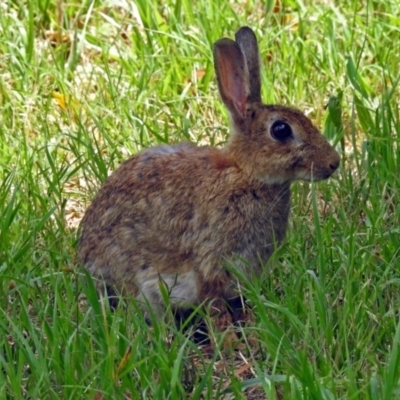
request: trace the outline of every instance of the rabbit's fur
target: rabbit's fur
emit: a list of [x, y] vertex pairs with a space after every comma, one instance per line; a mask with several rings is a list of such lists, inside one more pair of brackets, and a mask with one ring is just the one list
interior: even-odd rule
[[227, 262], [236, 262], [249, 277], [259, 274], [277, 245], [284, 239], [290, 210], [290, 184], [295, 180], [317, 181], [328, 178], [339, 167], [339, 155], [304, 114], [292, 107], [261, 104], [261, 86], [258, 47], [256, 38], [251, 28], [243, 27], [236, 33], [236, 41], [221, 38], [214, 44], [214, 56], [219, 92], [230, 114], [232, 133], [230, 141], [224, 148], [200, 147], [187, 143], [149, 148], [127, 160], [105, 182], [82, 220], [79, 254], [80, 261], [94, 277], [105, 283], [111, 291], [133, 296], [151, 305], [156, 312], [163, 313], [160, 283], [166, 285], [170, 294], [170, 301], [177, 309], [212, 301], [217, 328], [223, 329], [232, 322], [225, 302], [236, 295], [231, 275], [226, 268]]

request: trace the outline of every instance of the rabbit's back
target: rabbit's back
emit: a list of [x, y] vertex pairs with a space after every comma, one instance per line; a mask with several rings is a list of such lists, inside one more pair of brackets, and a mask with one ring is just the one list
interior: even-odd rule
[[160, 146], [145, 151], [123, 163], [117, 171], [110, 176], [85, 214], [79, 248], [80, 260], [94, 276], [100, 277], [123, 291], [136, 295], [146, 290], [146, 285], [156, 285], [161, 277], [168, 285], [173, 284], [177, 297], [196, 304], [196, 287], [199, 282], [221, 280], [227, 274], [224, 264], [232, 259], [246, 261], [254, 273], [260, 272], [261, 263], [266, 261], [273, 251], [274, 245], [283, 239], [288, 219], [290, 197], [289, 184], [279, 185], [266, 185], [247, 176], [224, 150], [208, 147], [197, 147], [188, 143], [175, 146]]

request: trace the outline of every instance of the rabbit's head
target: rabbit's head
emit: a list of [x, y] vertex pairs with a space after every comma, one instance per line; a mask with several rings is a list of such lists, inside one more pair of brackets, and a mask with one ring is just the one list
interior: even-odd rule
[[261, 100], [261, 84], [258, 45], [254, 32], [249, 27], [242, 27], [236, 34], [235, 40], [224, 38], [217, 41], [214, 45], [214, 57], [218, 86], [221, 97], [230, 114], [232, 129], [232, 136], [226, 150], [235, 160], [242, 170], [251, 177], [262, 181], [268, 184], [276, 184], [298, 180], [316, 181], [328, 178], [338, 168], [340, 161], [339, 155], [307, 117], [297, 109], [278, 105], [264, 105]]

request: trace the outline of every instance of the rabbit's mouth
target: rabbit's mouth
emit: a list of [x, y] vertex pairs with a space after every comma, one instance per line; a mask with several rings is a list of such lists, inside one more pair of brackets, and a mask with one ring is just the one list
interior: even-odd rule
[[300, 156], [295, 159], [290, 168], [293, 172], [294, 178], [293, 180], [302, 180], [311, 182], [315, 182], [327, 179], [332, 176], [339, 167], [340, 163], [340, 157], [336, 150], [327, 143], [329, 145], [324, 147], [325, 150], [321, 149], [312, 155], [313, 161], [309, 157], [305, 158]]
[[295, 180], [303, 180], [309, 182], [316, 182], [324, 180], [330, 178], [337, 169], [337, 167], [333, 168], [334, 167], [330, 167], [322, 170], [322, 169], [307, 171], [302, 171], [297, 173], [296, 176]]

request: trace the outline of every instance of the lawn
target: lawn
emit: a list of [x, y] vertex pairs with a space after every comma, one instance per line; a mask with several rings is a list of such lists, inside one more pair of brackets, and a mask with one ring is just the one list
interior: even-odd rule
[[[299, 1], [111, 0], [102, 1], [3, 0], [0, 7], [0, 399], [400, 399], [400, 75], [400, 0]], [[199, 144], [222, 145], [229, 137], [228, 117], [217, 91], [212, 56], [212, 43], [224, 36], [232, 37], [241, 25], [250, 25], [258, 35], [261, 54], [264, 103], [297, 106], [311, 118], [342, 155], [341, 168], [327, 181], [316, 184], [294, 183], [291, 221], [286, 240], [256, 283], [241, 279], [243, 292], [253, 308], [255, 325], [242, 328], [242, 344], [235, 349], [208, 348], [198, 345], [168, 317], [148, 326], [136, 303], [129, 299], [114, 312], [99, 300], [91, 280], [77, 262], [76, 253], [79, 221], [105, 178], [126, 158], [149, 146], [186, 140]], [[224, 336], [210, 328], [210, 336], [221, 345]]]

